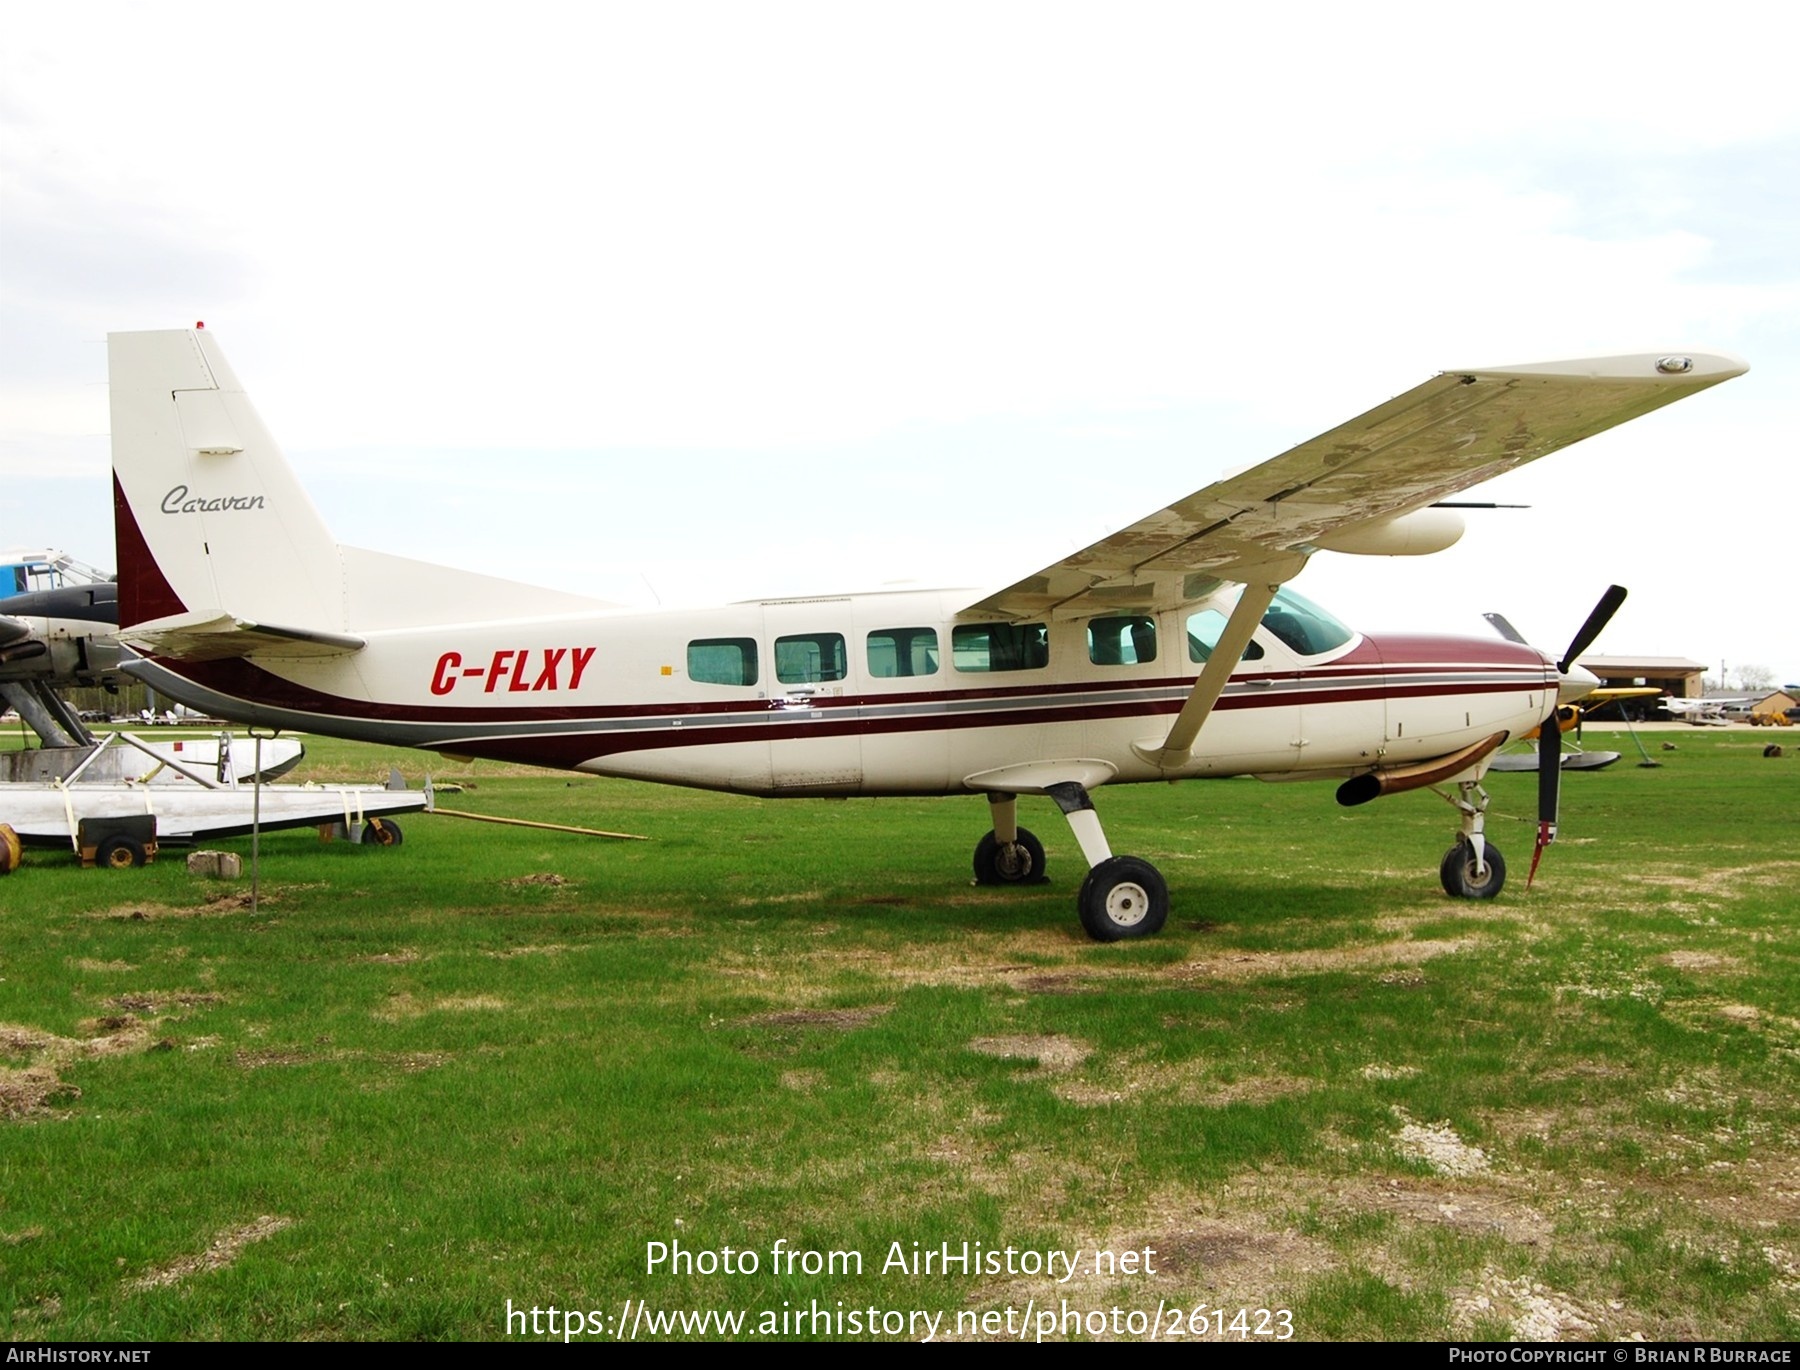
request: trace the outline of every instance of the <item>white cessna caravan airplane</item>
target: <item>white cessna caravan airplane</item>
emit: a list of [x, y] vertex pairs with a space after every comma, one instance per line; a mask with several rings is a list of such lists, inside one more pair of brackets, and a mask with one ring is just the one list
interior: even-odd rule
[[[1505, 879], [1501, 855], [1482, 835], [1487, 798], [1479, 783], [1496, 748], [1597, 683], [1570, 665], [1624, 595], [1608, 595], [1561, 662], [1508, 640], [1362, 636], [1283, 587], [1319, 549], [1389, 555], [1433, 552], [1457, 540], [1462, 524], [1434, 501], [1747, 370], [1732, 356], [1649, 354], [1444, 374], [1283, 455], [1210, 486], [998, 591], [935, 590], [746, 602], [698, 611], [639, 611], [335, 544], [209, 333], [199, 329], [112, 335], [109, 346], [121, 637], [143, 656], [124, 667], [160, 692], [221, 718], [389, 744], [765, 796], [973, 794], [987, 797], [992, 828], [974, 850], [976, 878], [987, 884], [1042, 880], [1044, 848], [1015, 818], [1018, 795], [1047, 795], [1066, 817], [1089, 867], [1077, 901], [1083, 927], [1101, 941], [1154, 934], [1168, 915], [1167, 885], [1149, 862], [1112, 853], [1089, 795], [1102, 784], [1242, 775], [1338, 778], [1340, 803], [1428, 785], [1453, 785], [1462, 828], [1440, 871], [1451, 895], [1491, 898]], [[1547, 766], [1539, 847], [1554, 834], [1556, 766]]]

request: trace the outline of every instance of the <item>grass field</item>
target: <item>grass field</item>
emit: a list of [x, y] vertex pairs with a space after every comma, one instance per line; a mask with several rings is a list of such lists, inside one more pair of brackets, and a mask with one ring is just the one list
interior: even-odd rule
[[[65, 854], [38, 852], [0, 886], [0, 1338], [496, 1338], [531, 1334], [528, 1309], [579, 1310], [602, 1341], [679, 1310], [744, 1311], [748, 1332], [900, 1336], [937, 1335], [1166, 1336], [1327, 1338], [1800, 1338], [1800, 850], [1794, 845], [1800, 759], [1764, 759], [1761, 733], [1678, 733], [1661, 769], [1616, 768], [1567, 780], [1563, 837], [1527, 894], [1535, 777], [1496, 774], [1490, 833], [1511, 858], [1512, 883], [1493, 904], [1451, 903], [1436, 881], [1455, 815], [1427, 793], [1341, 811], [1327, 786], [1221, 782], [1106, 790], [1097, 797], [1114, 849], [1155, 859], [1170, 879], [1174, 913], [1160, 938], [1102, 947], [1083, 937], [1072, 910], [1080, 857], [1049, 802], [1022, 800], [1020, 817], [1046, 840], [1053, 883], [1020, 891], [972, 888], [967, 855], [987, 823], [981, 799], [773, 803], [474, 764], [437, 776], [470, 786], [447, 806], [643, 833], [629, 844], [419, 816], [393, 851], [321, 843], [308, 831], [264, 838], [260, 899], [188, 876], [177, 852], [139, 872], [80, 871]], [[316, 741], [305, 776], [377, 780], [394, 761], [417, 781], [423, 758]], [[912, 1266], [968, 1242], [1001, 1269]]]

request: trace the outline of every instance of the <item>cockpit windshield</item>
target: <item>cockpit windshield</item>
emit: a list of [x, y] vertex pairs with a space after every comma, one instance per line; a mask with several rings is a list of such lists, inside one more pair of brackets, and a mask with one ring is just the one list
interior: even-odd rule
[[1276, 594], [1273, 601], [1261, 620], [1262, 626], [1294, 652], [1303, 656], [1313, 656], [1337, 649], [1352, 640], [1353, 632], [1327, 612], [1284, 585]]

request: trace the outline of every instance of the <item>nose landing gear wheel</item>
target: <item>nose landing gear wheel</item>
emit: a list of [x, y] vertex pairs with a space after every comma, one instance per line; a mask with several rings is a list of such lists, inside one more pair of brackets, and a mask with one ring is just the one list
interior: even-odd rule
[[982, 885], [1041, 883], [1045, 878], [1045, 854], [1041, 843], [1029, 830], [1018, 828], [1015, 842], [1000, 844], [991, 830], [978, 844], [972, 859], [976, 883]]
[[1505, 880], [1505, 863], [1498, 848], [1492, 843], [1484, 843], [1484, 870], [1477, 872], [1474, 850], [1468, 842], [1460, 839], [1445, 855], [1440, 868], [1440, 878], [1446, 893], [1453, 897], [1476, 899], [1492, 899], [1501, 891]]
[[1092, 867], [1077, 898], [1081, 923], [1092, 939], [1105, 942], [1150, 936], [1159, 931], [1166, 921], [1169, 904], [1166, 881], [1150, 863], [1136, 857], [1111, 857]]

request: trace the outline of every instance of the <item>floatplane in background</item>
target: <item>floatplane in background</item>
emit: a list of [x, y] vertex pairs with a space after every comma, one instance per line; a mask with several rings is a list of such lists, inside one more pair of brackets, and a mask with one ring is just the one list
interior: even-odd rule
[[[1501, 890], [1505, 862], [1484, 833], [1483, 775], [1498, 748], [1598, 684], [1573, 664], [1624, 597], [1611, 589], [1560, 659], [1518, 641], [1361, 635], [1285, 587], [1317, 551], [1422, 555], [1452, 544], [1462, 523], [1437, 500], [1745, 371], [1736, 357], [1665, 353], [1445, 373], [1270, 461], [1218, 482], [1006, 587], [752, 601], [695, 611], [636, 610], [336, 544], [209, 333], [201, 329], [112, 335], [109, 352], [121, 638], [141, 655], [121, 668], [206, 713], [269, 727], [762, 796], [983, 794], [991, 817], [973, 856], [978, 880], [1005, 884], [1043, 879], [1044, 847], [1016, 818], [1019, 796], [1046, 796], [1065, 816], [1088, 867], [1076, 901], [1083, 927], [1102, 941], [1154, 934], [1169, 912], [1167, 885], [1149, 861], [1112, 852], [1091, 796], [1103, 784], [1236, 776], [1338, 779], [1341, 804], [1432, 785], [1457, 808], [1461, 828], [1439, 871], [1449, 894], [1484, 899]], [[1541, 766], [1538, 852], [1554, 836], [1559, 766]]]
[[[116, 584], [104, 573], [57, 550], [0, 551], [0, 697], [38, 737], [38, 747], [0, 753], [0, 819], [25, 845], [91, 847], [99, 865], [140, 866], [159, 840], [184, 843], [266, 829], [341, 824], [367, 842], [393, 846], [401, 837], [392, 815], [427, 808], [428, 793], [408, 790], [392, 776], [387, 785], [267, 785], [299, 764], [305, 750], [297, 738], [234, 738], [228, 734], [148, 740], [125, 730], [96, 737], [58, 691], [78, 687], [115, 687], [121, 651], [116, 635]], [[0, 840], [0, 874], [8, 871], [16, 852]], [[83, 844], [84, 824], [101, 834]]]
[[1710, 698], [1704, 699], [1663, 696], [1659, 702], [1661, 708], [1674, 720], [1695, 726], [1729, 727], [1732, 720], [1727, 716], [1728, 707], [1735, 705], [1741, 708], [1754, 701], [1750, 696], [1739, 699]]

